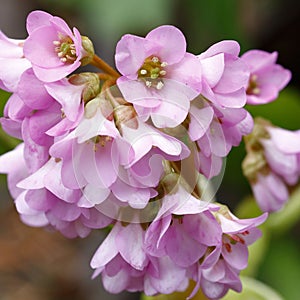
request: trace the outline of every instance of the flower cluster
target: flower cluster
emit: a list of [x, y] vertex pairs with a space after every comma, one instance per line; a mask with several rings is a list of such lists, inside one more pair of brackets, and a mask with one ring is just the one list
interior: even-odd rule
[[243, 162], [243, 170], [245, 175], [248, 179], [252, 187], [254, 196], [260, 207], [264, 211], [275, 211], [280, 210], [289, 198], [288, 186], [293, 186], [298, 182], [300, 174], [300, 130], [296, 131], [291, 131], [273, 126], [270, 122], [260, 118], [256, 118], [253, 131], [245, 140], [247, 147], [247, 155]]
[[[253, 184], [254, 193], [262, 209], [266, 211], [278, 209], [288, 197], [285, 183], [294, 185], [300, 176], [300, 144], [288, 135], [298, 135], [268, 126], [255, 125], [251, 115], [245, 108], [246, 104], [262, 104], [275, 100], [278, 93], [289, 81], [291, 72], [276, 64], [276, 54], [253, 50], [239, 56], [240, 48], [236, 41], [222, 41], [213, 45], [200, 55], [186, 52], [186, 40], [181, 31], [173, 26], [161, 26], [148, 33], [145, 38], [132, 35], [124, 35], [116, 46], [116, 71], [95, 54], [92, 43], [75, 28], [71, 30], [64, 20], [41, 11], [32, 11], [27, 18], [28, 37], [23, 41], [7, 38], [2, 32], [0, 36], [0, 88], [12, 93], [4, 109], [1, 125], [8, 134], [23, 141], [16, 148], [0, 157], [0, 172], [8, 174], [8, 185], [18, 211], [23, 222], [31, 226], [50, 227], [70, 238], [87, 236], [92, 229], [109, 228], [110, 232], [92, 258], [91, 265], [95, 270], [94, 277], [101, 274], [104, 286], [109, 292], [144, 291], [147, 295], [166, 294], [186, 289], [191, 279], [196, 285], [191, 297], [201, 288], [209, 299], [217, 299], [225, 295], [228, 289], [241, 290], [239, 272], [247, 266], [249, 245], [261, 235], [257, 227], [266, 219], [267, 213], [252, 219], [239, 220], [226, 208], [206, 195], [210, 179], [222, 175], [223, 162], [233, 146], [239, 146], [243, 137], [250, 143], [249, 151], [263, 157], [260, 168], [250, 169], [245, 161], [245, 174]], [[103, 72], [80, 72], [80, 67], [89, 63]], [[272, 189], [274, 184], [282, 188], [275, 195]], [[268, 176], [263, 172], [268, 165]], [[285, 141], [284, 146], [280, 141], [282, 137]]]

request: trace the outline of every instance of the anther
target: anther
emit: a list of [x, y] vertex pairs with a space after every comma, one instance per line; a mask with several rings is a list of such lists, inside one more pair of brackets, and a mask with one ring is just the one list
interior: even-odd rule
[[162, 81], [159, 81], [156, 86], [157, 91], [158, 90], [161, 90], [162, 89], [164, 85]]
[[151, 87], [152, 84], [151, 81], [146, 81], [145, 84], [147, 87]]
[[61, 42], [59, 41], [55, 41], [57, 40], [53, 41], [53, 44], [56, 46], [60, 46], [61, 44]]
[[66, 59], [68, 60], [75, 61], [76, 59], [76, 58], [69, 55], [66, 55]]
[[260, 93], [260, 89], [256, 87], [257, 88], [255, 88], [252, 90], [252, 94], [258, 95]]
[[141, 75], [146, 75], [147, 74], [147, 70], [143, 69], [141, 69], [140, 72]]
[[163, 76], [167, 74], [168, 73], [164, 70], [162, 70], [158, 73]]
[[61, 61], [65, 63], [66, 61], [67, 63], [67, 58], [65, 57], [60, 58]]
[[227, 251], [227, 252], [231, 253], [232, 251], [231, 245], [228, 243], [224, 243], [225, 248]]
[[153, 59], [151, 59], [153, 63], [158, 63], [159, 62], [159, 58], [155, 56], [153, 57], [151, 58]]
[[161, 65], [161, 67], [165, 67], [169, 64], [166, 62], [162, 62]]
[[254, 74], [251, 76], [251, 80], [256, 81], [258, 77], [256, 74]]

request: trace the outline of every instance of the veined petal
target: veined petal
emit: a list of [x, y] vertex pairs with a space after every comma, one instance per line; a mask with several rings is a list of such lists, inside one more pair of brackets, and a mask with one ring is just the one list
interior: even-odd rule
[[30, 34], [36, 29], [42, 26], [49, 25], [50, 23], [50, 19], [54, 18], [53, 17], [52, 15], [46, 12], [38, 10], [37, 10], [30, 13], [29, 14], [26, 21], [26, 27], [28, 34]]
[[151, 41], [144, 38], [128, 34], [125, 34], [117, 44], [116, 49], [116, 53], [115, 58], [116, 66], [122, 75], [126, 76], [131, 79], [137, 79], [137, 72], [143, 64], [145, 59], [152, 54], [156, 53], [159, 46]]
[[[158, 27], [151, 31], [147, 34], [146, 39], [156, 44], [160, 45], [160, 48], [158, 52], [159, 57], [162, 62], [166, 62], [169, 64], [173, 64], [179, 62], [183, 57], [186, 51], [186, 41], [184, 36], [181, 31], [177, 28], [173, 26], [169, 25], [164, 25]], [[176, 51], [173, 50], [176, 49]]]

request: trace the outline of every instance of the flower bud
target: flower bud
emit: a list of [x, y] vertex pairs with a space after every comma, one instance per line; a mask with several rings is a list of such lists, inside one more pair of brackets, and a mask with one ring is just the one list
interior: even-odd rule
[[82, 96], [83, 101], [86, 103], [92, 99], [94, 99], [100, 92], [100, 82], [99, 78], [96, 73], [84, 72], [86, 73], [82, 73], [73, 75], [69, 78], [69, 82], [75, 85], [85, 85], [85, 88], [83, 89]]
[[136, 112], [132, 106], [130, 105], [120, 105], [114, 108], [114, 117], [117, 128], [122, 132], [122, 127], [125, 126], [135, 129], [137, 129], [138, 125], [138, 122], [136, 118]]
[[85, 51], [85, 54], [82, 56], [81, 61], [81, 65], [84, 66], [90, 63], [93, 59], [95, 53], [92, 41], [87, 37], [85, 36], [81, 36], [82, 40], [82, 46]]
[[259, 173], [263, 173], [267, 172], [268, 168], [266, 160], [262, 151], [256, 151], [258, 152], [250, 151], [245, 158], [242, 163], [242, 169], [245, 176], [246, 177], [247, 177], [250, 182], [255, 182], [257, 179], [257, 174]]

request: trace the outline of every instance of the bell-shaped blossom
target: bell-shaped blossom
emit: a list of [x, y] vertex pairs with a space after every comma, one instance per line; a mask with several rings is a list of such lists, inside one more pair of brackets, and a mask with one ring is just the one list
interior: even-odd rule
[[[201, 243], [191, 242], [181, 250], [185, 253], [197, 253], [191, 258], [187, 258], [181, 257], [181, 263], [177, 264], [176, 258], [180, 257], [180, 253], [175, 254], [176, 248], [180, 242], [180, 237], [185, 237], [184, 240], [188, 241], [193, 239], [184, 235], [184, 228], [181, 235], [178, 231], [178, 238], [168, 247], [173, 249], [170, 254], [165, 255], [161, 253], [160, 249], [156, 249], [158, 242], [154, 240], [159, 238], [160, 232], [162, 239], [165, 232], [162, 226], [167, 230], [168, 227], [172, 227], [168, 232], [169, 236], [164, 239], [172, 238], [173, 234], [173, 227], [170, 223], [172, 218], [169, 209], [173, 207], [172, 212], [183, 213], [184, 210], [190, 211], [195, 208], [199, 211], [205, 210], [205, 206], [201, 205], [198, 200], [190, 200], [192, 204], [187, 204], [188, 200], [178, 197], [179, 203], [167, 201], [166, 206], [160, 214], [168, 214], [168, 217], [160, 219], [158, 215], [155, 221], [147, 229], [141, 224], [133, 223], [125, 224], [118, 222], [115, 224], [109, 234], [96, 251], [91, 261], [91, 267], [95, 269], [93, 278], [101, 274], [104, 287], [111, 293], [118, 293], [125, 290], [134, 291], [144, 291], [146, 295], [155, 295], [159, 293], [169, 294], [175, 291], [182, 291], [187, 288], [189, 281], [186, 264], [193, 263], [204, 252], [201, 247]], [[174, 220], [174, 228], [175, 224], [176, 220]]]
[[7, 37], [4, 33], [0, 31], [0, 88], [9, 92], [15, 92], [19, 81], [20, 77], [25, 70], [31, 67], [31, 63], [25, 58], [23, 52], [23, 48], [24, 40], [11, 39]]
[[[223, 158], [227, 156], [231, 150], [233, 146], [238, 146], [241, 142], [243, 136], [247, 135], [252, 131], [253, 125], [253, 120], [250, 114], [244, 108], [227, 108], [215, 105], [202, 109], [203, 112], [209, 109], [213, 109], [213, 115], [209, 119], [210, 122], [206, 122], [207, 125], [202, 125], [205, 123], [199, 119], [188, 125], [190, 126], [194, 126], [189, 129], [189, 134], [191, 138], [199, 138], [196, 141], [198, 150], [195, 154], [195, 164], [197, 169], [208, 178], [214, 177], [220, 173], [222, 164], [221, 162]], [[192, 133], [197, 130], [194, 129], [200, 129], [201, 134], [196, 135]], [[201, 133], [201, 126], [204, 130]]]
[[194, 280], [196, 281], [196, 285], [189, 299], [191, 299], [200, 287], [205, 295], [210, 299], [221, 299], [230, 288], [241, 293], [242, 287], [239, 275], [240, 271], [246, 268], [248, 263], [248, 246], [257, 240], [261, 236], [261, 232], [257, 227], [265, 221], [267, 217], [266, 213], [256, 218], [246, 219], [239, 219], [232, 214], [228, 209], [224, 207], [214, 213], [216, 219], [221, 228], [222, 233], [221, 242], [214, 245], [206, 254], [194, 275]]
[[31, 63], [35, 74], [41, 81], [48, 82], [53, 82], [61, 79], [72, 73], [74, 71], [81, 65], [80, 61], [86, 53], [82, 45], [82, 39], [79, 31], [75, 28], [71, 30], [64, 20], [58, 17], [54, 16], [42, 11], [32, 11], [27, 18], [27, 30], [29, 35], [24, 44], [24, 55]]
[[118, 79], [117, 83], [125, 99], [129, 102], [133, 104], [139, 116], [146, 120], [151, 116], [153, 123], [158, 127], [174, 127], [180, 124], [186, 118], [190, 105], [190, 101], [198, 95], [201, 90], [201, 67], [199, 62], [195, 56], [186, 52], [186, 43], [185, 38], [180, 30], [172, 26], [165, 25], [157, 28], [148, 33], [145, 38], [127, 34], [117, 43], [115, 60], [117, 68], [123, 76]]
[[15, 199], [15, 204], [18, 211], [23, 222], [30, 226], [41, 227], [45, 226], [54, 228], [70, 238], [78, 236], [85, 237], [90, 233], [91, 229], [98, 228], [103, 228], [109, 225], [112, 220], [101, 212], [94, 208], [81, 208], [78, 204], [82, 196], [81, 190], [69, 189], [63, 186], [61, 178], [61, 161], [57, 161], [53, 158], [47, 161], [43, 166], [33, 173], [28, 176], [28, 169], [25, 163], [22, 144], [14, 150], [0, 157], [2, 164], [1, 172], [8, 174], [9, 180], [9, 187], [12, 195]]
[[201, 64], [203, 80], [201, 94], [210, 101], [217, 105], [222, 107], [235, 108], [243, 107], [246, 103], [246, 93], [245, 86], [247, 85], [249, 78], [249, 72], [247, 64], [243, 60], [238, 57], [240, 49], [239, 45], [236, 41], [222, 41], [211, 46], [204, 52], [197, 56]]
[[250, 70], [250, 77], [249, 81], [247, 85], [247, 103], [252, 105], [256, 105], [268, 103], [275, 100], [278, 96], [279, 92], [287, 85], [291, 78], [291, 72], [280, 65], [276, 63], [278, 52], [269, 53], [265, 51], [259, 50], [249, 50], [242, 55], [241, 58], [248, 66]]
[[[300, 175], [300, 167], [299, 163], [300, 149], [300, 131], [290, 131], [285, 129], [274, 127], [265, 121], [258, 119], [255, 124], [254, 133], [246, 139], [246, 143], [248, 151], [247, 155], [243, 163], [243, 170], [250, 183], [256, 200], [258, 204], [263, 211], [276, 211], [282, 208], [289, 198], [289, 193], [288, 186], [293, 186], [298, 182]], [[256, 131], [256, 137], [254, 134]]]

